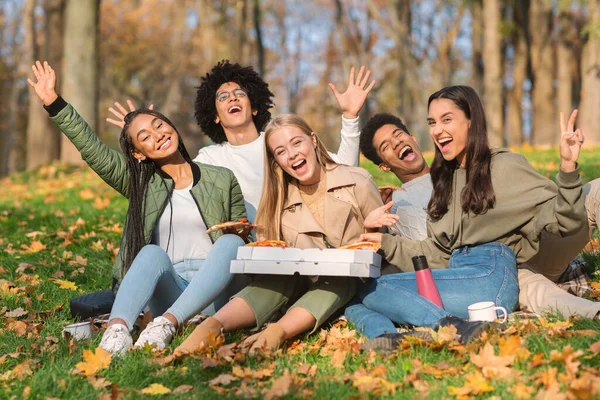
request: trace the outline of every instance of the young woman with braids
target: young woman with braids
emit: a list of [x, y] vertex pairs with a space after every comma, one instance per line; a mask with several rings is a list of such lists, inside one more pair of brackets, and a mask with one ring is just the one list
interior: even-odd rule
[[[582, 131], [574, 129], [577, 112], [573, 112], [567, 125], [561, 113], [560, 170], [556, 177], [557, 184], [537, 173], [524, 157], [504, 149], [489, 149], [484, 109], [476, 92], [468, 86], [453, 86], [444, 88], [430, 96], [428, 104], [428, 119], [430, 134], [436, 146], [435, 156], [430, 171], [434, 191], [428, 206], [428, 238], [418, 241], [388, 234], [366, 233], [360, 239], [381, 242], [386, 260], [406, 272], [383, 276], [368, 283], [359, 292], [364, 306], [399, 324], [432, 327], [449, 324], [457, 325], [460, 334], [468, 336], [479, 330], [476, 325], [460, 320], [468, 317], [467, 307], [474, 302], [491, 301], [511, 311], [519, 301], [516, 265], [530, 260], [539, 250], [540, 235], [544, 230], [561, 237], [578, 233], [586, 224], [581, 180], [579, 176], [577, 162], [583, 139]], [[444, 307], [440, 308], [417, 294], [411, 257], [425, 254], [432, 270]], [[394, 326], [381, 326], [382, 334], [392, 331]], [[380, 148], [384, 151], [395, 143], [381, 143]]]
[[78, 113], [55, 92], [56, 76], [51, 67], [38, 61], [32, 68], [36, 81], [28, 80], [56, 125], [73, 143], [83, 158], [98, 175], [117, 191], [129, 199], [129, 203], [120, 250], [113, 268], [113, 276], [119, 286], [107, 329], [99, 346], [114, 354], [123, 355], [133, 344], [130, 332], [139, 313], [145, 306], [149, 306], [155, 318], [140, 335], [134, 346], [141, 347], [147, 343], [162, 349], [169, 342], [179, 326], [191, 317], [213, 303], [212, 308], [217, 308], [228, 300], [229, 296], [241, 288], [231, 284], [232, 276], [229, 271], [230, 260], [235, 258], [238, 246], [243, 245], [248, 232], [233, 235], [220, 232], [206, 233], [207, 228], [221, 222], [246, 218], [244, 201], [239, 185], [232, 172], [224, 168], [192, 162], [177, 130], [167, 118], [158, 112], [146, 108], [126, 114], [120, 138], [122, 154], [104, 145]]

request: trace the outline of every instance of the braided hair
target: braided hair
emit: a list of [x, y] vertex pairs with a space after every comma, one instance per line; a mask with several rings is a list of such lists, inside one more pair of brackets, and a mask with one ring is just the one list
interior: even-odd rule
[[[144, 234], [145, 228], [145, 214], [146, 204], [145, 199], [149, 182], [158, 169], [153, 161], [149, 159], [141, 161], [133, 156], [134, 146], [131, 137], [128, 131], [131, 124], [137, 116], [142, 114], [155, 116], [172, 127], [177, 134], [179, 143], [178, 150], [186, 161], [192, 162], [179, 133], [171, 121], [162, 114], [154, 110], [146, 109], [138, 109], [127, 114], [124, 119], [125, 124], [121, 132], [119, 141], [121, 149], [125, 157], [127, 170], [129, 174], [129, 193], [128, 197], [129, 203], [124, 228], [124, 241], [123, 274], [127, 271], [140, 250], [146, 245]], [[162, 183], [166, 190], [167, 184], [161, 175]]]

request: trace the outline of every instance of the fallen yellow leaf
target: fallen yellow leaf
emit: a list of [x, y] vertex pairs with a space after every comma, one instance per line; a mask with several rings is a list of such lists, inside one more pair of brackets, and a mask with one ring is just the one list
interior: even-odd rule
[[54, 282], [62, 289], [66, 289], [70, 290], [77, 291], [78, 289], [75, 283], [70, 281], [57, 279], [53, 279]]
[[29, 246], [28, 246], [24, 244], [21, 246], [25, 251], [27, 253], [36, 253], [42, 251], [46, 249], [46, 245], [42, 244], [40, 241], [36, 240], [33, 240]]
[[516, 399], [529, 399], [536, 392], [535, 388], [528, 386], [523, 383], [517, 383], [517, 384], [507, 390], [510, 392], [514, 395]]
[[96, 196], [89, 188], [84, 189], [79, 192], [80, 197], [84, 200], [90, 200]]
[[76, 260], [71, 260], [69, 263], [69, 265], [74, 266], [87, 266], [87, 259], [81, 256], [77, 255], [75, 259]]
[[476, 371], [466, 375], [467, 380], [466, 380], [465, 384], [461, 387], [448, 386], [448, 393], [457, 397], [462, 398], [472, 395], [480, 395], [484, 393], [490, 392], [494, 390], [494, 388], [488, 384], [484, 376], [480, 372]]
[[481, 349], [479, 354], [471, 353], [470, 358], [471, 362], [482, 369], [483, 375], [486, 377], [505, 377], [513, 374], [514, 370], [508, 367], [515, 361], [515, 355], [507, 356], [496, 356], [493, 346], [487, 341], [483, 348]]
[[97, 209], [103, 209], [108, 207], [110, 203], [110, 199], [108, 198], [102, 199], [98, 197], [97, 196], [92, 206]]
[[15, 321], [8, 323], [7, 328], [7, 329], [14, 332], [18, 336], [22, 336], [26, 334], [27, 326], [26, 322], [20, 321]]
[[278, 399], [283, 397], [294, 391], [295, 389], [293, 378], [287, 369], [284, 373], [280, 378], [273, 381], [271, 388], [265, 390], [263, 394], [266, 400]]
[[154, 383], [141, 390], [142, 395], [143, 394], [152, 395], [162, 395], [171, 393], [171, 390], [161, 384], [155, 383]]
[[83, 357], [84, 361], [78, 363], [75, 367], [85, 375], [87, 376], [92, 375], [98, 372], [103, 369], [108, 368], [111, 362], [111, 354], [102, 348], [98, 347], [93, 351], [87, 350], [83, 350]]

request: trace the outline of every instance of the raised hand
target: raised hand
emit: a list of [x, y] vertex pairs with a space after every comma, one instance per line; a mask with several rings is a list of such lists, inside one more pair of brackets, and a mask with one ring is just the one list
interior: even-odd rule
[[575, 122], [579, 111], [576, 108], [571, 114], [567, 124], [565, 124], [564, 114], [560, 112], [560, 127], [561, 131], [560, 148], [561, 163], [560, 167], [562, 171], [569, 172], [576, 170], [576, 165], [584, 139], [583, 133], [580, 128], [574, 131]]
[[54, 102], [58, 97], [58, 96], [55, 90], [56, 80], [56, 76], [54, 71], [46, 60], [43, 64], [39, 61], [36, 61], [34, 65], [32, 65], [32, 69], [36, 82], [32, 81], [31, 79], [27, 79], [28, 84], [33, 88], [36, 94], [40, 99], [44, 105], [48, 106]]
[[[118, 110], [118, 111], [111, 107], [108, 108], [109, 112], [113, 114], [117, 119], [106, 118], [107, 122], [117, 126], [120, 128], [124, 127], [125, 123], [124, 119], [127, 114], [136, 110], [137, 109], [134, 105], [131, 100], [127, 100], [126, 102], [129, 108], [129, 112], [118, 102], [113, 103]], [[148, 108], [152, 110], [154, 107], [153, 103]]]
[[333, 93], [345, 118], [350, 119], [356, 118], [361, 109], [364, 104], [368, 94], [376, 83], [374, 80], [367, 86], [371, 74], [371, 70], [367, 70], [365, 75], [365, 67], [362, 65], [355, 80], [355, 69], [352, 67], [349, 74], [349, 78], [348, 87], [345, 92], [340, 93], [332, 83], [328, 84]]
[[363, 224], [364, 228], [369, 229], [377, 229], [383, 226], [392, 226], [399, 220], [399, 216], [395, 214], [391, 214], [387, 211], [394, 205], [393, 201], [389, 201], [389, 202], [382, 206], [375, 209], [369, 213], [365, 219]]

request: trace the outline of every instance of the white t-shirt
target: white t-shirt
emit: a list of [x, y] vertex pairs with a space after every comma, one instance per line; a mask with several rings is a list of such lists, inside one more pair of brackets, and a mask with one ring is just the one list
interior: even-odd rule
[[392, 197], [394, 203], [390, 211], [400, 216], [399, 221], [394, 225], [399, 234], [412, 240], [424, 240], [427, 236], [427, 208], [433, 189], [430, 174], [428, 173], [402, 185], [402, 188], [393, 192]]
[[[258, 138], [252, 142], [244, 145], [234, 146], [227, 142], [220, 144], [208, 146], [201, 148], [194, 161], [228, 168], [233, 172], [239, 182], [244, 199], [256, 210], [260, 201], [264, 179], [264, 135], [262, 131]], [[359, 158], [359, 142], [360, 132], [358, 124], [358, 118], [352, 119], [346, 119], [342, 117], [341, 143], [337, 154], [329, 153], [333, 160], [338, 163], [353, 166], [358, 166]]]
[[[172, 220], [171, 219], [171, 206], [168, 202], [166, 207], [154, 229], [152, 237], [152, 243], [157, 245], [167, 252], [173, 264], [192, 259], [205, 259], [212, 247], [212, 242], [209, 236], [206, 232], [207, 228], [203, 220], [196, 204], [191, 194], [192, 183], [186, 189], [174, 189], [172, 194], [171, 201], [173, 207]], [[169, 231], [171, 232], [169, 240]]]

